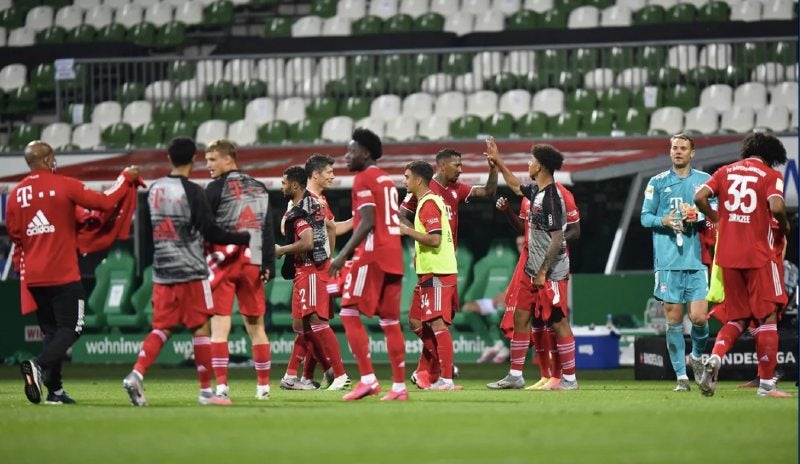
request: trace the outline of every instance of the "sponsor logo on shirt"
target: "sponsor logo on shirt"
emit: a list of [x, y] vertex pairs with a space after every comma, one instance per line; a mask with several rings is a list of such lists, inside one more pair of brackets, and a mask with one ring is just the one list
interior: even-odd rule
[[178, 240], [178, 234], [173, 222], [170, 217], [166, 217], [163, 221], [158, 224], [153, 230], [153, 238], [156, 240]]
[[236, 225], [236, 230], [255, 229], [260, 229], [261, 225], [253, 211], [250, 206], [246, 206], [241, 213], [238, 221]]
[[55, 228], [49, 221], [46, 217], [41, 210], [38, 210], [29, 224], [28, 224], [26, 232], [27, 236], [32, 236], [53, 233], [55, 232]]

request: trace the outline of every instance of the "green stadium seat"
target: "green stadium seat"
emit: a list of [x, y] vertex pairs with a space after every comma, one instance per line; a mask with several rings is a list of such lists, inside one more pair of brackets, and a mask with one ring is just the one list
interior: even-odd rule
[[7, 101], [4, 113], [8, 115], [19, 116], [26, 116], [36, 111], [37, 105], [37, 91], [30, 85], [25, 85], [13, 90], [7, 94]]
[[340, 79], [327, 82], [325, 86], [325, 95], [332, 98], [345, 98], [356, 94], [358, 87], [357, 77], [349, 73], [348, 76]]
[[582, 74], [595, 69], [598, 67], [598, 50], [590, 48], [580, 48], [572, 52], [572, 69], [581, 73]]
[[567, 65], [567, 55], [565, 50], [548, 49], [538, 54], [537, 59], [538, 75], [557, 76], [562, 70], [569, 69]]
[[443, 57], [441, 69], [442, 72], [454, 75], [460, 75], [471, 71], [472, 66], [470, 54], [462, 53], [449, 53]]
[[722, 82], [734, 87], [746, 82], [749, 81], [749, 74], [746, 67], [742, 66], [729, 65], [725, 69], [720, 71], [719, 78]]
[[749, 42], [742, 44], [738, 44], [735, 49], [736, 60], [735, 61], [739, 67], [751, 68], [758, 64], [769, 61], [767, 44], [764, 42]]
[[151, 325], [153, 318], [152, 296], [153, 290], [153, 270], [152, 266], [149, 266], [144, 269], [142, 277], [142, 282], [138, 288], [131, 294], [130, 302], [135, 313], [145, 315], [146, 323]]
[[637, 25], [658, 24], [666, 22], [666, 12], [663, 6], [659, 5], [648, 5], [634, 12], [632, 20], [633, 25]]
[[496, 113], [485, 119], [482, 132], [490, 135], [496, 138], [508, 138], [514, 131], [514, 120], [512, 115], [507, 113]]
[[0, 26], [4, 27], [8, 30], [15, 29], [24, 26], [25, 15], [28, 11], [23, 11], [17, 6], [12, 6], [0, 12]]
[[167, 70], [167, 79], [174, 82], [192, 79], [196, 74], [196, 67], [195, 63], [183, 60], [176, 60], [171, 62]]
[[581, 6], [584, 6], [585, 2], [584, 0], [562, 0], [553, 3], [556, 10], [567, 16], [568, 16], [571, 11]]
[[311, 101], [306, 108], [306, 114], [309, 118], [324, 122], [326, 120], [337, 115], [337, 102], [335, 99], [327, 97], [320, 97]]
[[276, 121], [271, 121], [258, 128], [257, 137], [259, 144], [278, 144], [286, 142], [289, 136], [289, 126], [285, 121], [275, 120]]
[[472, 282], [472, 273], [474, 262], [474, 256], [469, 247], [461, 245], [463, 246], [456, 248], [456, 254], [458, 274], [458, 280], [457, 287], [459, 295], [459, 303], [463, 304], [464, 300], [463, 297], [466, 290]]
[[634, 67], [634, 48], [630, 47], [611, 47], [613, 48], [603, 50], [601, 65], [605, 68], [610, 68], [617, 72], [627, 68]]
[[686, 82], [698, 88], [702, 88], [715, 83], [721, 78], [721, 73], [714, 69], [707, 66], [698, 66], [688, 71], [686, 75]]
[[178, 136], [194, 137], [196, 132], [196, 124], [192, 122], [184, 120], [178, 120], [164, 125], [164, 135], [163, 139], [166, 143]]
[[55, 88], [55, 69], [53, 63], [40, 63], [34, 70], [30, 77], [29, 84], [35, 89], [37, 93], [44, 93], [53, 92]]
[[535, 11], [529, 10], [520, 10], [511, 15], [506, 18], [505, 26], [505, 30], [533, 30], [540, 26], [541, 15]]
[[628, 136], [635, 135], [646, 135], [648, 128], [648, 113], [642, 109], [636, 108], [629, 108], [626, 113], [622, 115], [618, 115], [616, 128]]
[[417, 82], [422, 78], [434, 74], [438, 72], [437, 56], [432, 54], [424, 53], [420, 53], [412, 57], [410, 67], [411, 67], [410, 74]]
[[557, 115], [550, 117], [548, 125], [549, 129], [548, 134], [555, 137], [573, 137], [577, 135], [581, 127], [581, 116], [578, 112], [565, 111]]
[[65, 43], [90, 43], [94, 42], [97, 32], [94, 27], [86, 24], [82, 24], [67, 32], [65, 39]]
[[150, 122], [136, 128], [133, 134], [132, 143], [133, 146], [139, 148], [156, 148], [162, 144], [162, 139], [163, 129], [160, 123]]
[[547, 132], [547, 117], [545, 113], [532, 111], [523, 116], [517, 120], [517, 127], [516, 132], [519, 136], [526, 137], [540, 137]]
[[121, 122], [107, 127], [102, 133], [102, 139], [105, 147], [114, 149], [125, 148], [130, 144], [133, 130], [129, 124]]
[[63, 122], [67, 122], [71, 124], [79, 124], [89, 121], [89, 105], [82, 105], [82, 111], [78, 109], [78, 104], [70, 104], [62, 111], [61, 120]]
[[264, 30], [264, 34], [266, 38], [287, 37], [291, 37], [291, 31], [292, 21], [285, 17], [275, 17], [265, 23]]
[[551, 76], [544, 72], [540, 74], [534, 71], [531, 71], [524, 75], [518, 76], [518, 87], [533, 92], [546, 88], [551, 87]]
[[205, 27], [212, 28], [218, 28], [233, 25], [234, 15], [234, 6], [232, 2], [227, 0], [218, 0], [206, 6], [203, 10], [203, 19], [202, 23]]
[[506, 289], [515, 268], [518, 257], [518, 253], [509, 246], [500, 244], [496, 244], [490, 248], [487, 255], [478, 260], [473, 267], [473, 277], [472, 282], [463, 294], [463, 301], [472, 301], [483, 298], [494, 298], [497, 294]]
[[136, 263], [134, 257], [126, 251], [119, 249], [112, 249], [106, 258], [107, 263], [105, 275], [99, 277], [108, 280], [109, 284], [107, 297], [104, 299], [103, 312], [106, 318], [106, 322], [109, 327], [130, 328], [140, 328], [146, 326], [146, 315], [135, 311], [130, 302], [130, 296], [133, 290]]
[[159, 48], [170, 48], [182, 46], [186, 41], [186, 26], [184, 23], [176, 21], [172, 21], [159, 28], [157, 32], [155, 46]]
[[306, 119], [290, 125], [289, 132], [289, 140], [295, 143], [312, 143], [316, 141], [320, 138], [321, 128], [321, 122], [309, 119]]
[[230, 81], [222, 80], [213, 83], [206, 86], [205, 93], [206, 97], [211, 100], [217, 102], [225, 99], [234, 98], [237, 92], [237, 87]]
[[500, 95], [510, 90], [518, 88], [517, 76], [508, 72], [503, 72], [494, 75], [486, 80], [485, 86], [487, 90], [491, 90]]
[[351, 29], [351, 35], [361, 35], [376, 34], [380, 33], [383, 27], [383, 21], [380, 17], [367, 15], [352, 22]]
[[409, 70], [409, 55], [391, 54], [383, 57], [378, 63], [378, 72], [380, 75], [390, 79], [402, 75], [408, 74]]
[[284, 279], [281, 277], [277, 277], [271, 281], [271, 287], [267, 301], [268, 312], [270, 319], [269, 330], [286, 331], [291, 331], [291, 325], [292, 321], [291, 312], [291, 306], [293, 290], [293, 281]]
[[663, 88], [670, 87], [675, 85], [681, 83], [682, 77], [680, 70], [676, 68], [666, 67], [662, 67], [654, 75], [656, 84]]
[[144, 99], [144, 84], [137, 82], [127, 82], [122, 84], [117, 94], [116, 100], [123, 106], [131, 102]]
[[581, 74], [571, 71], [566, 70], [559, 72], [555, 81], [555, 86], [560, 88], [567, 92], [574, 90], [582, 86], [583, 82], [583, 77]]
[[770, 46], [769, 56], [772, 61], [784, 64], [785, 65], [790, 65], [796, 63], [798, 59], [797, 42], [791, 42], [781, 41]]
[[724, 22], [729, 20], [731, 10], [729, 5], [723, 1], [711, 0], [700, 8], [697, 13], [697, 20], [700, 22]]
[[108, 269], [108, 262], [104, 260], [96, 266], [94, 273], [95, 279], [95, 284], [86, 300], [86, 304], [84, 310], [84, 329], [90, 329], [98, 330], [106, 328], [106, 317], [103, 311], [104, 307], [109, 291], [109, 285], [110, 281], [107, 277], [109, 273]]
[[244, 117], [245, 104], [241, 100], [235, 99], [224, 99], [216, 105], [214, 111], [215, 119], [221, 119], [231, 123], [243, 119]]
[[328, 18], [335, 16], [337, 12], [337, 0], [313, 0], [311, 6], [310, 15], [321, 16], [319, 17]]
[[638, 60], [639, 66], [645, 67], [655, 71], [664, 65], [666, 58], [666, 53], [664, 47], [656, 46], [644, 46], [638, 50]]
[[697, 106], [699, 100], [697, 90], [694, 86], [678, 84], [667, 89], [665, 95], [664, 102], [665, 106], [676, 106], [681, 108], [684, 112], [696, 106]]
[[422, 32], [424, 31], [437, 32], [441, 32], [444, 27], [444, 17], [438, 13], [430, 12], [416, 18], [414, 22], [414, 30]]
[[213, 108], [210, 102], [201, 100], [196, 100], [189, 103], [189, 105], [185, 110], [183, 119], [191, 123], [196, 126], [208, 120], [212, 119]]
[[386, 78], [380, 75], [375, 75], [368, 77], [362, 81], [360, 94], [368, 96], [376, 97], [381, 95], [385, 93], [387, 87], [387, 83]]
[[162, 128], [173, 124], [173, 123], [182, 119], [183, 110], [178, 102], [172, 101], [157, 102], [153, 108], [152, 121], [157, 124]]
[[383, 32], [388, 33], [392, 33], [409, 32], [413, 30], [414, 26], [414, 19], [410, 15], [404, 14], [398, 14], [387, 19], [383, 27]]
[[15, 127], [15, 128], [11, 133], [9, 137], [8, 146], [11, 150], [18, 151], [22, 150], [30, 142], [39, 139], [41, 130], [41, 127], [37, 124], [30, 124], [24, 123]]
[[374, 75], [377, 61], [375, 56], [365, 55], [359, 55], [349, 59], [347, 64], [348, 74], [356, 78], [361, 79]]
[[629, 90], [625, 88], [611, 87], [603, 92], [599, 100], [599, 109], [610, 111], [619, 116], [624, 115], [630, 107], [631, 101], [631, 94]]
[[410, 76], [406, 75], [400, 75], [386, 80], [387, 85], [386, 92], [404, 97], [419, 90], [419, 82]]
[[697, 15], [697, 9], [692, 3], [679, 3], [667, 9], [665, 16], [665, 21], [668, 23], [681, 23], [694, 22]]
[[579, 112], [587, 114], [592, 112], [597, 107], [597, 95], [595, 91], [590, 89], [578, 88], [569, 95], [566, 106], [568, 110], [575, 112]]
[[112, 23], [98, 30], [95, 39], [97, 42], [112, 43], [123, 42], [125, 41], [127, 32], [123, 25], [116, 23]]
[[567, 26], [568, 14], [565, 14], [562, 10], [556, 9], [550, 9], [541, 16], [539, 23], [539, 27], [545, 29], [565, 29]]
[[479, 117], [474, 115], [466, 115], [453, 120], [450, 124], [450, 137], [458, 139], [475, 139], [481, 132], [481, 121]]
[[348, 116], [355, 121], [369, 116], [371, 103], [369, 99], [362, 97], [349, 97], [340, 105], [339, 114], [344, 116]]
[[136, 45], [144, 47], [152, 47], [156, 45], [157, 35], [157, 29], [153, 24], [145, 22], [134, 25], [129, 31], [128, 36], [129, 40]]
[[59, 26], [52, 26], [37, 33], [36, 39], [36, 43], [42, 45], [46, 45], [59, 44], [63, 43], [66, 37], [66, 33], [65, 29]]
[[613, 128], [613, 113], [602, 109], [596, 109], [583, 118], [583, 131], [590, 136], [610, 136]]
[[257, 79], [253, 79], [237, 86], [236, 93], [239, 97], [245, 100], [251, 100], [257, 98], [264, 97], [267, 95], [268, 87], [264, 81]]

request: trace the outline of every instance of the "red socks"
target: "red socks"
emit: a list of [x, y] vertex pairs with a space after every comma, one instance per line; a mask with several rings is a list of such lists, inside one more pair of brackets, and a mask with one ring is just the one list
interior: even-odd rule
[[447, 328], [435, 332], [438, 351], [438, 355], [441, 367], [441, 377], [445, 379], [452, 380], [453, 378], [453, 358], [454, 354], [452, 338], [451, 334]]
[[193, 339], [195, 362], [197, 370], [197, 374], [201, 389], [211, 388], [211, 344], [210, 337], [206, 336], [195, 336]]
[[738, 321], [729, 321], [721, 328], [717, 335], [715, 343], [712, 351], [712, 355], [716, 355], [721, 358], [725, 356], [733, 346], [735, 342], [744, 330], [744, 325]]
[[437, 338], [428, 324], [423, 324], [422, 327], [414, 331], [422, 341], [423, 345], [423, 349], [418, 364], [417, 371], [431, 372], [433, 370], [440, 370], [439, 366], [440, 362], [437, 346]]
[[270, 343], [265, 343], [267, 344], [252, 345], [253, 358], [257, 380], [257, 385], [269, 385], [270, 380], [271, 360], [271, 356]]
[[303, 360], [306, 354], [305, 339], [301, 331], [295, 331], [296, 336], [293, 347], [286, 370], [286, 375], [290, 377], [296, 377], [300, 364]]
[[225, 342], [211, 342], [211, 363], [214, 373], [217, 385], [228, 384], [227, 380], [229, 359], [229, 350], [227, 341]]
[[162, 331], [154, 328], [146, 337], [144, 341], [133, 369], [143, 375], [146, 373], [149, 368], [157, 358], [164, 344], [168, 340], [168, 335]]
[[556, 343], [558, 351], [558, 357], [560, 358], [562, 373], [568, 375], [575, 375], [575, 341], [574, 336], [568, 336], [570, 337], [556, 338]]
[[380, 319], [380, 326], [384, 333], [387, 344], [387, 349], [392, 369], [393, 383], [403, 383], [405, 380], [405, 343], [401, 327], [398, 320], [390, 320]]
[[532, 327], [531, 340], [533, 344], [536, 359], [539, 365], [541, 373], [541, 377], [547, 378], [551, 377], [550, 368], [550, 358], [549, 337], [544, 327]]
[[555, 331], [551, 328], [547, 328], [547, 336], [546, 338], [550, 353], [550, 369], [551, 377], [561, 378], [562, 374], [562, 368], [561, 359], [559, 355], [556, 339]]
[[346, 373], [343, 364], [337, 337], [327, 322], [323, 324], [312, 325], [312, 329], [321, 343], [329, 363], [333, 370], [334, 376], [338, 377]]
[[530, 343], [531, 333], [521, 332], [514, 331], [512, 339], [510, 353], [511, 370], [522, 371], [524, 367], [525, 359]]
[[768, 323], [758, 327], [758, 335], [756, 345], [756, 350], [758, 358], [758, 365], [759, 379], [772, 381], [775, 370], [777, 363], [777, 355], [779, 339], [777, 331], [777, 327], [775, 323]]
[[369, 353], [369, 339], [364, 326], [360, 318], [360, 314], [356, 309], [343, 308], [340, 313], [342, 322], [351, 351], [358, 365], [359, 371], [361, 376], [365, 376], [374, 373]]

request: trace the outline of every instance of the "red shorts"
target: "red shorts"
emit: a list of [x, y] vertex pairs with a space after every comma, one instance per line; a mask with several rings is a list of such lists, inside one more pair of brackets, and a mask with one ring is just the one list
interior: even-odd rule
[[355, 262], [345, 278], [341, 308], [354, 308], [369, 317], [378, 314], [381, 318], [398, 320], [400, 316], [400, 304], [402, 288], [402, 275], [385, 273], [375, 262], [369, 263]]
[[456, 308], [453, 304], [457, 299], [457, 274], [437, 276], [430, 274], [419, 276], [419, 283], [415, 286], [408, 317], [425, 322], [440, 318], [448, 325], [452, 323], [452, 319]]
[[764, 267], [755, 269], [744, 269], [722, 268], [725, 294], [725, 314], [728, 320], [748, 319], [752, 317], [759, 319], [765, 318], [777, 309], [776, 305], [785, 306], [788, 298], [785, 292], [781, 269], [782, 264], [770, 260]]
[[525, 275], [524, 268], [527, 261], [527, 255], [521, 255], [518, 261], [506, 292], [506, 295], [504, 300], [507, 310], [509, 309], [513, 312], [517, 305], [517, 295], [521, 279], [523, 279]]
[[292, 319], [301, 319], [312, 314], [316, 314], [321, 318], [326, 320], [330, 318], [330, 296], [327, 290], [327, 268], [324, 270], [297, 270], [296, 274], [293, 280], [292, 313]]
[[213, 313], [214, 306], [209, 281], [204, 279], [174, 284], [162, 284], [154, 283], [152, 299], [154, 313], [152, 327], [156, 329], [171, 329], [181, 324], [190, 329], [194, 329], [203, 325]]
[[568, 304], [567, 300], [568, 290], [568, 279], [564, 279], [559, 281], [553, 281], [547, 280], [544, 287], [540, 289], [536, 289], [533, 285], [533, 279], [524, 272], [523, 277], [518, 280], [518, 289], [516, 310], [530, 311], [534, 312], [533, 316], [541, 319], [545, 321], [549, 321], [554, 310], [560, 310], [564, 317], [568, 317]]
[[236, 268], [222, 276], [213, 291], [214, 305], [214, 315], [231, 316], [233, 311], [234, 295], [238, 300], [239, 310], [242, 315], [252, 317], [259, 317], [265, 314], [266, 305], [263, 284], [260, 277], [260, 267], [252, 264], [236, 263]]

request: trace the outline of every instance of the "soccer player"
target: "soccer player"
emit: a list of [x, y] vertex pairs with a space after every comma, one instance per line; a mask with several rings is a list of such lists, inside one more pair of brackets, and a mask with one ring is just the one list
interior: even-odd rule
[[655, 280], [654, 297], [663, 304], [667, 325], [666, 342], [671, 363], [678, 380], [674, 392], [686, 392], [690, 390], [690, 383], [686, 370], [685, 344], [682, 324], [684, 305], [687, 305], [688, 315], [692, 323], [691, 334], [692, 348], [690, 359], [695, 381], [699, 384], [703, 370], [701, 358], [708, 339], [709, 331], [707, 320], [708, 305], [706, 298], [708, 291], [708, 269], [702, 261], [700, 228], [706, 219], [697, 213], [694, 203], [694, 193], [710, 178], [709, 174], [692, 168], [691, 162], [695, 155], [694, 141], [684, 133], [670, 137], [670, 150], [671, 168], [651, 178], [646, 186], [641, 213], [641, 225], [652, 230]]
[[349, 379], [344, 369], [336, 337], [328, 323], [330, 316], [329, 308], [330, 300], [327, 289], [329, 278], [327, 271], [331, 254], [326, 215], [322, 203], [306, 189], [308, 176], [306, 170], [298, 165], [285, 170], [282, 182], [282, 192], [294, 204], [284, 215], [284, 233], [291, 244], [276, 247], [276, 256], [290, 255], [294, 258], [284, 262], [283, 273], [285, 278], [293, 278], [292, 319], [293, 330], [305, 339], [305, 345], [317, 352], [319, 360], [329, 360], [335, 376], [329, 386], [329, 390], [343, 390]]
[[[494, 162], [510, 189], [516, 194], [522, 197], [519, 216], [514, 215], [508, 207], [499, 200], [497, 206], [501, 211], [505, 208], [504, 213], [514, 229], [525, 237], [521, 253], [506, 295], [506, 311], [501, 322], [501, 330], [508, 333], [508, 338], [513, 338], [515, 314], [518, 303], [518, 292], [519, 282], [523, 279], [529, 255], [528, 240], [530, 229], [530, 188], [522, 186], [520, 181], [505, 164], [500, 155], [493, 137], [488, 137], [486, 156]], [[542, 315], [540, 311], [533, 311], [531, 323], [531, 339], [540, 367], [541, 375], [539, 381], [526, 388], [532, 390], [548, 390], [560, 384], [562, 369], [555, 330]], [[554, 183], [563, 201], [566, 214], [565, 224], [563, 228], [565, 241], [569, 242], [580, 238], [580, 215], [572, 193], [559, 183]], [[567, 357], [574, 358], [574, 354], [567, 353]], [[568, 308], [568, 300], [563, 303]]]
[[253, 359], [257, 378], [256, 399], [269, 400], [271, 356], [269, 341], [263, 324], [266, 307], [263, 284], [275, 275], [274, 235], [269, 208], [269, 197], [266, 187], [254, 178], [238, 170], [236, 147], [231, 141], [220, 139], [211, 142], [205, 150], [206, 166], [213, 180], [206, 186], [206, 197], [219, 227], [227, 232], [247, 231], [251, 238], [251, 247], [239, 247], [227, 245], [211, 245], [212, 256], [224, 257], [213, 266], [220, 270], [218, 278], [212, 279], [212, 293], [214, 301], [214, 314], [211, 319], [211, 361], [217, 384], [213, 403], [221, 405], [231, 405], [227, 380], [229, 359], [228, 337], [230, 332], [234, 297], [238, 299], [240, 312], [244, 320], [244, 325], [252, 344]]
[[441, 366], [440, 378], [428, 389], [437, 390], [454, 390], [453, 375], [453, 342], [448, 327], [452, 322], [454, 310], [453, 297], [457, 287], [457, 267], [453, 236], [449, 223], [446, 206], [439, 195], [432, 193], [429, 185], [433, 176], [433, 169], [427, 162], [418, 160], [409, 163], [406, 167], [404, 174], [406, 189], [417, 199], [417, 210], [415, 215], [413, 228], [403, 224], [399, 225], [401, 233], [410, 237], [415, 241], [415, 267], [418, 277], [418, 283], [415, 287], [409, 314], [409, 321], [412, 329], [418, 334], [424, 325], [428, 325], [435, 335], [438, 358]]
[[[325, 213], [331, 250], [335, 249], [336, 236], [349, 232], [352, 228], [352, 218], [345, 221], [336, 221], [323, 191], [331, 186], [335, 177], [333, 166], [335, 162], [332, 157], [320, 154], [314, 154], [306, 162], [305, 169], [308, 176], [307, 191], [319, 201]], [[314, 385], [313, 374], [317, 361], [314, 352], [313, 346], [307, 346], [306, 338], [298, 333], [287, 367], [287, 372], [281, 382], [281, 387], [287, 389], [300, 389], [305, 390]], [[341, 359], [338, 342], [332, 331], [328, 332], [324, 327], [330, 325], [326, 322], [316, 326], [322, 336], [335, 338], [329, 340], [329, 345], [335, 358]], [[333, 368], [329, 366], [324, 372], [325, 388], [330, 388], [331, 384], [337, 375]], [[334, 283], [328, 283], [328, 293], [333, 294], [339, 291], [338, 285]], [[297, 373], [300, 363], [303, 359], [303, 375], [301, 379], [297, 380]], [[326, 320], [331, 320], [333, 304], [331, 302]], [[327, 359], [323, 359], [321, 363], [324, 367], [330, 363]], [[349, 386], [350, 381], [348, 377], [345, 386]]]
[[405, 370], [405, 344], [399, 320], [403, 265], [397, 190], [388, 174], [377, 166], [376, 162], [382, 155], [382, 146], [380, 138], [368, 129], [355, 128], [345, 158], [349, 170], [356, 173], [351, 195], [354, 221], [354, 232], [337, 257], [331, 262], [329, 273], [334, 276], [342, 269], [348, 256], [355, 252], [352, 267], [347, 271], [343, 291], [340, 314], [349, 344], [358, 365], [361, 378], [352, 391], [344, 396], [343, 400], [355, 400], [379, 393], [380, 387], [374, 372], [369, 352], [369, 339], [360, 317], [362, 313], [369, 317], [376, 315], [380, 316], [380, 327], [384, 331], [392, 372], [393, 382], [390, 392], [381, 400], [407, 400], [408, 396], [404, 380]]
[[[496, 193], [498, 173], [494, 166], [489, 161], [489, 174], [485, 186], [471, 186], [459, 181], [462, 169], [461, 153], [451, 148], [444, 148], [437, 153], [436, 158], [437, 171], [430, 185], [432, 192], [440, 196], [444, 200], [450, 225], [454, 238], [454, 247], [458, 246], [458, 224], [459, 204], [468, 202], [470, 198], [492, 198]], [[425, 326], [421, 334], [417, 334], [422, 340], [424, 349], [420, 356], [418, 367], [412, 375], [412, 380], [419, 388], [428, 388], [438, 375], [440, 367], [436, 358], [435, 337], [429, 327]], [[416, 212], [418, 200], [412, 194], [408, 193], [401, 205], [401, 220], [410, 226]], [[465, 317], [469, 320], [481, 317], [473, 313], [466, 313]], [[458, 291], [454, 295], [454, 304], [458, 307]], [[483, 321], [470, 321], [475, 324]]]
[[124, 181], [133, 185], [138, 177], [138, 168], [133, 166], [125, 169], [114, 187], [105, 193], [94, 192], [75, 179], [56, 174], [56, 160], [54, 151], [47, 143], [32, 140], [26, 147], [24, 154], [30, 173], [9, 194], [6, 223], [10, 238], [21, 251], [24, 264], [19, 270], [35, 301], [37, 308], [36, 317], [44, 336], [42, 352], [34, 359], [21, 362], [21, 372], [25, 383], [24, 392], [30, 402], [37, 404], [42, 401], [42, 383], [49, 389], [45, 401], [49, 404], [72, 404], [76, 402], [62, 388], [62, 364], [68, 350], [82, 333], [85, 298], [78, 266], [76, 228], [76, 204], [91, 209], [112, 210], [127, 192], [121, 186]]
[[145, 214], [145, 230], [151, 230], [154, 244], [153, 275], [153, 305], [154, 317], [151, 331], [145, 339], [133, 369], [122, 381], [133, 406], [147, 406], [143, 384], [144, 376], [159, 354], [174, 328], [181, 324], [194, 332], [193, 342], [195, 360], [200, 387], [199, 404], [212, 404], [210, 318], [213, 314], [213, 299], [208, 279], [209, 271], [204, 254], [204, 240], [216, 244], [249, 245], [250, 234], [225, 232], [218, 227], [202, 187], [189, 181], [187, 177], [191, 173], [197, 149], [193, 139], [177, 136], [170, 143], [167, 149], [173, 168], [168, 176], [158, 179], [150, 186]]
[[[778, 389], [774, 379], [774, 373], [777, 362], [778, 336], [776, 323], [778, 310], [786, 304], [787, 298], [779, 271], [780, 262], [770, 224], [773, 217], [786, 237], [790, 230], [784, 204], [782, 175], [772, 167], [785, 163], [787, 159], [786, 151], [780, 140], [771, 134], [753, 133], [744, 138], [740, 153], [741, 160], [719, 168], [694, 196], [699, 210], [719, 225], [715, 261], [722, 269], [726, 317], [728, 321], [719, 332], [710, 357], [706, 360], [700, 386], [703, 395], [711, 396], [715, 393], [720, 361], [752, 319], [758, 327], [756, 350], [758, 359], [760, 383], [757, 396], [786, 397], [791, 395]], [[717, 197], [719, 213], [711, 208], [709, 201], [710, 197]]]
[[[529, 164], [529, 175], [536, 183], [530, 187], [520, 187], [521, 191], [530, 198], [531, 208], [529, 212], [528, 257], [523, 273], [515, 283], [517, 291], [517, 303], [514, 315], [514, 331], [511, 344], [511, 367], [507, 376], [498, 381], [487, 384], [489, 389], [518, 389], [524, 386], [522, 371], [531, 338], [531, 320], [534, 315], [551, 324], [555, 333], [562, 373], [560, 380], [547, 388], [553, 390], [575, 390], [579, 388], [575, 373], [575, 340], [568, 322], [567, 289], [569, 273], [569, 258], [567, 254], [564, 230], [567, 218], [563, 197], [554, 180], [554, 173], [563, 165], [563, 155], [551, 145], [539, 144], [532, 147], [532, 158]], [[487, 142], [487, 156], [496, 162], [499, 158], [494, 140], [490, 138]], [[508, 180], [519, 182], [512, 174]]]

